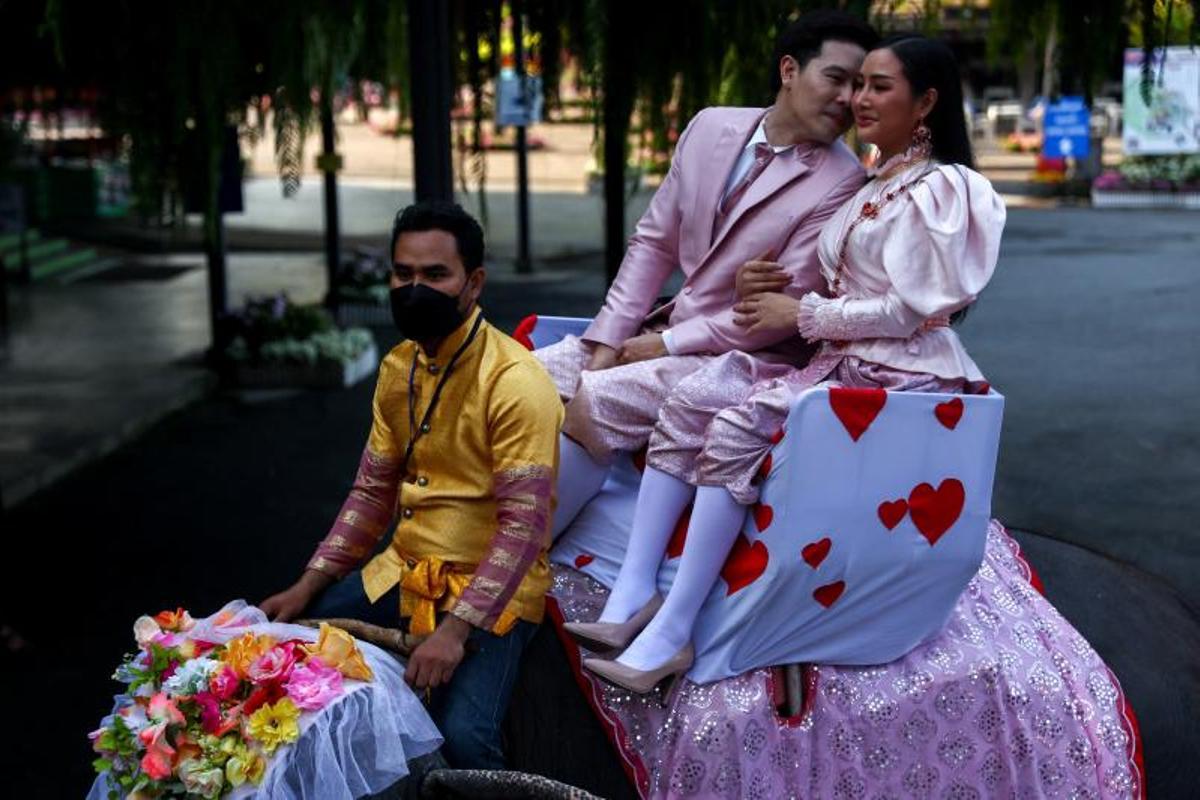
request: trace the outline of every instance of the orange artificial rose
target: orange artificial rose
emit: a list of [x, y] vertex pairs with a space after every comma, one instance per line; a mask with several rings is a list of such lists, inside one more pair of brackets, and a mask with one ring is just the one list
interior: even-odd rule
[[347, 678], [365, 681], [373, 680], [373, 672], [366, 662], [353, 637], [344, 630], [322, 622], [320, 626], [319, 639], [317, 643], [303, 646], [305, 651], [310, 657], [317, 657], [328, 667], [335, 668]]
[[256, 635], [248, 631], [240, 637], [229, 641], [221, 660], [232, 668], [239, 678], [247, 678], [250, 665], [276, 644], [276, 640], [268, 635]]

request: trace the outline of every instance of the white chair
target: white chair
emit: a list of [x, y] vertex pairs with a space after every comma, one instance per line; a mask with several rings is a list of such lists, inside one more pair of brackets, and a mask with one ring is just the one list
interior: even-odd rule
[[[805, 663], [874, 664], [891, 662], [939, 631], [983, 558], [1004, 401], [1000, 394], [954, 395], [821, 388], [798, 394], [768, 464], [759, 504], [750, 510], [726, 567], [701, 611], [693, 634], [698, 656], [689, 678], [704, 683], [759, 667]], [[550, 559], [577, 568], [611, 588], [624, 554], [640, 477], [631, 457], [618, 461], [603, 489], [556, 543]], [[530, 343], [539, 348], [584, 328], [587, 320], [540, 316], [524, 324]], [[658, 576], [661, 590], [668, 590], [678, 563], [678, 546], [670, 549]], [[794, 669], [788, 683], [798, 685]]]

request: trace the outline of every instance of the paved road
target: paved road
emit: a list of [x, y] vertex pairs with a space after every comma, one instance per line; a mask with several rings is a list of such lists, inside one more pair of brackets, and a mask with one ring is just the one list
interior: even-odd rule
[[1200, 610], [1200, 538], [1195, 521], [1200, 518], [1200, 279], [1200, 217], [1187, 213], [1094, 211], [1086, 208], [1011, 213], [997, 275], [961, 330], [969, 350], [1007, 401], [995, 500], [996, 515], [1015, 526], [1035, 530], [1096, 550], [1165, 578], [1181, 592], [1194, 611]]
[[[1200, 662], [1195, 618], [1166, 587], [1174, 586], [1193, 610], [1200, 608], [1200, 590], [1193, 578], [1200, 558], [1200, 447], [1197, 439], [1200, 272], [1194, 255], [1200, 227], [1194, 214], [1112, 213], [1066, 209], [1048, 212], [1013, 211], [997, 278], [962, 330], [968, 346], [1008, 403], [996, 495], [996, 514], [1011, 525], [1054, 537], [1022, 536], [1052, 598], [1110, 660], [1144, 719], [1152, 779], [1169, 781], [1150, 796], [1173, 797], [1194, 769], [1184, 757], [1198, 747], [1195, 664]], [[248, 398], [219, 396], [175, 415], [134, 443], [34, 498], [2, 519], [9, 568], [27, 579], [0, 584], [5, 617], [33, 642], [32, 649], [1, 661], [0, 705], [23, 724], [23, 737], [0, 755], [9, 785], [33, 787], [47, 768], [46, 753], [58, 753], [53, 772], [76, 797], [87, 780], [85, 732], [106, 710], [107, 675], [129, 643], [129, 624], [141, 612], [181, 603], [203, 612], [236, 595], [256, 599], [287, 582], [321, 536], [343, 497], [368, 425], [370, 385], [343, 392]], [[603, 288], [597, 259], [562, 262], [562, 269], [527, 281], [497, 269], [487, 305], [494, 321], [509, 327], [527, 311], [581, 315], [594, 309]], [[158, 316], [167, 337], [174, 322], [193, 326], [200, 309]], [[319, 259], [297, 256], [285, 271], [320, 271]], [[1113, 556], [1132, 567], [1104, 561], [1054, 539]], [[127, 285], [94, 289], [130, 297]], [[154, 303], [155, 290], [143, 288], [140, 302]], [[86, 396], [73, 407], [80, 416], [88, 413]], [[169, 280], [156, 290], [175, 297]], [[67, 305], [60, 319], [79, 321]]]

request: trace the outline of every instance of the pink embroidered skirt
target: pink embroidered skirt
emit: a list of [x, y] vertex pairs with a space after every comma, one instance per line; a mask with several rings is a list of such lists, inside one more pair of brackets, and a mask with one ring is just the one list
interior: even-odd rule
[[535, 356], [543, 363], [567, 403], [563, 432], [584, 447], [599, 464], [611, 464], [618, 452], [635, 452], [647, 445], [665, 407], [686, 406], [690, 413], [671, 418], [684, 427], [672, 433], [689, 441], [701, 437], [715, 413], [740, 402], [755, 384], [787, 375], [789, 366], [770, 363], [748, 354], [734, 351], [718, 357], [702, 355], [669, 356], [599, 371], [582, 371], [588, 356], [585, 343], [570, 335], [554, 345], [534, 351]]
[[[721, 797], [732, 798], [1145, 798], [1136, 724], [1117, 680], [1094, 649], [1031, 584], [1033, 576], [1016, 543], [998, 522], [991, 522], [983, 564], [962, 595], [941, 633], [894, 662], [872, 667], [814, 666], [807, 668], [806, 708], [793, 720], [778, 716], [773, 695], [776, 673], [764, 668], [709, 684], [685, 683], [666, 708], [657, 692], [635, 695], [579, 669], [580, 649], [563, 633], [563, 642], [581, 687], [619, 752], [640, 795], [647, 798]], [[595, 620], [608, 594], [597, 582], [570, 568], [556, 566], [549, 611], [555, 622]]]

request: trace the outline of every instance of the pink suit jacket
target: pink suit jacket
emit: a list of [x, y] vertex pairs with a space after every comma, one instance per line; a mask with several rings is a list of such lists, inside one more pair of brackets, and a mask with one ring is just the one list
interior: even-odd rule
[[863, 185], [865, 174], [851, 151], [839, 141], [802, 159], [794, 150], [777, 155], [751, 185], [718, 231], [716, 209], [734, 165], [766, 109], [713, 107], [697, 114], [679, 139], [669, 171], [631, 238], [623, 263], [602, 307], [582, 339], [617, 347], [641, 330], [655, 301], [674, 269], [681, 269], [686, 279], [673, 301], [653, 315], [655, 321], [667, 316], [676, 355], [722, 353], [738, 349], [773, 361], [805, 359], [811, 351], [797, 335], [781, 340], [778, 335], [750, 334], [733, 322], [736, 271], [743, 263], [763, 257], [781, 263], [794, 280], [787, 293], [797, 298], [810, 291], [826, 292], [817, 255], [817, 242], [822, 225]]

